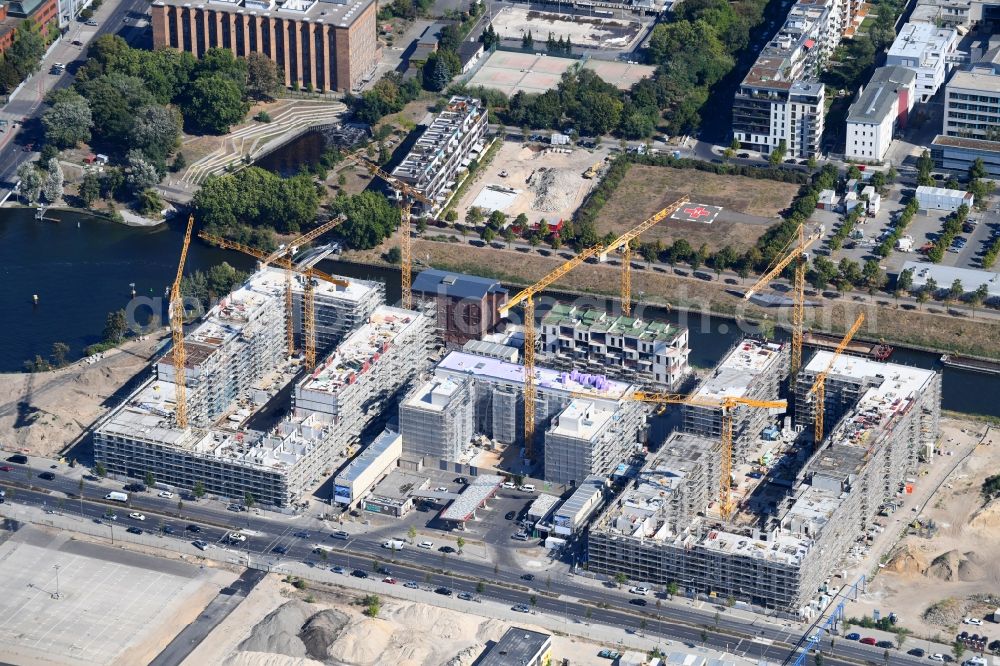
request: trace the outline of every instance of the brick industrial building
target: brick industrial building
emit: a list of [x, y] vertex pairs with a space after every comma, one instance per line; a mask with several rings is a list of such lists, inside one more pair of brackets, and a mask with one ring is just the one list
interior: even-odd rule
[[252, 53], [262, 53], [275, 62], [287, 86], [311, 87], [320, 91], [348, 91], [358, 88], [375, 70], [380, 54], [376, 33], [376, 2], [372, 0], [356, 0], [348, 2], [330, 2], [319, 0], [212, 0], [207, 3], [191, 3], [180, 0], [157, 0], [151, 7], [154, 48], [172, 48], [192, 53], [199, 58], [209, 48], [228, 48], [238, 57], [245, 57]]

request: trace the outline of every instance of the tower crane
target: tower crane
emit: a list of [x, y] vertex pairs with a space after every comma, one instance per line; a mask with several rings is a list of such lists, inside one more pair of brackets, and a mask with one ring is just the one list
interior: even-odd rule
[[822, 236], [820, 232], [806, 236], [804, 225], [800, 225], [797, 231], [797, 242], [792, 249], [788, 250], [791, 240], [783, 251], [783, 255], [764, 276], [759, 279], [744, 295], [744, 300], [749, 300], [753, 295], [779, 275], [794, 260], [792, 331], [792, 344], [790, 364], [790, 375], [792, 384], [801, 366], [805, 299], [805, 251]]
[[[643, 233], [667, 218], [686, 203], [686, 199], [679, 199], [669, 206], [659, 211], [636, 227], [617, 239], [612, 245], [618, 245], [623, 253], [622, 262], [621, 286], [620, 286], [622, 310], [626, 316], [630, 315], [631, 309], [631, 256], [632, 252], [631, 241], [635, 240]], [[600, 257], [603, 262], [606, 258], [606, 253]]]
[[434, 202], [414, 187], [401, 181], [375, 164], [357, 154], [351, 154], [346, 157], [352, 161], [364, 167], [372, 174], [379, 177], [400, 195], [401, 269], [401, 292], [402, 304], [405, 309], [410, 309], [412, 305], [411, 285], [412, 277], [411, 230], [411, 210], [414, 199], [432, 207]]
[[237, 242], [209, 234], [203, 231], [198, 234], [203, 240], [225, 249], [234, 249], [257, 259], [264, 265], [273, 264], [285, 270], [285, 293], [286, 329], [289, 356], [294, 355], [294, 315], [292, 301], [292, 271], [306, 276], [303, 303], [303, 329], [305, 366], [310, 372], [315, 366], [315, 350], [316, 346], [315, 331], [313, 279], [319, 279], [343, 287], [349, 286], [349, 282], [340, 278], [336, 278], [314, 268], [300, 269], [291, 261], [290, 256], [305, 242], [312, 240], [340, 223], [342, 219], [335, 219], [294, 240], [283, 248], [269, 254]]
[[731, 494], [733, 409], [738, 406], [775, 409], [787, 409], [787, 400], [768, 401], [741, 397], [725, 397], [717, 399], [694, 395], [685, 395], [666, 393], [635, 392], [629, 399], [638, 401], [662, 404], [682, 404], [721, 409], [721, 461], [719, 498], [721, 515], [727, 519], [732, 515], [734, 508]]
[[846, 348], [862, 325], [866, 316], [861, 312], [854, 323], [837, 346], [826, 368], [817, 375], [813, 384], [806, 395], [814, 395], [814, 446], [818, 447], [822, 441], [824, 434], [825, 390], [825, 382], [837, 359]]
[[535, 427], [535, 406], [536, 392], [534, 370], [535, 336], [534, 297], [552, 284], [589, 259], [595, 257], [602, 261], [606, 260], [608, 254], [625, 246], [639, 235], [667, 217], [685, 203], [682, 198], [616, 239], [606, 246], [599, 244], [583, 250], [532, 285], [524, 289], [498, 308], [498, 313], [505, 318], [514, 307], [521, 305], [524, 311], [524, 435], [526, 455], [532, 459]]
[[186, 395], [185, 372], [186, 355], [184, 345], [184, 309], [180, 291], [182, 276], [194, 224], [194, 216], [190, 214], [183, 240], [176, 276], [171, 288], [169, 306], [169, 317], [173, 346], [173, 362], [175, 374], [175, 413], [176, 423], [179, 428], [186, 428], [188, 424]]

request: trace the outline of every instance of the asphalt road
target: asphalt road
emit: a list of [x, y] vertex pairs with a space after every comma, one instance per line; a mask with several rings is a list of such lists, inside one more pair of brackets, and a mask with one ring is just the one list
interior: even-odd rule
[[235, 610], [257, 584], [265, 577], [266, 573], [255, 569], [248, 569], [229, 587], [222, 589], [219, 594], [194, 621], [182, 630], [163, 650], [157, 657], [150, 662], [150, 666], [179, 666], [190, 654], [207, 636], [212, 630]]
[[[28, 477], [23, 466], [15, 466], [14, 472], [0, 473], [0, 484], [17, 488], [11, 501], [35, 505], [109, 524], [109, 538], [132, 525], [157, 532], [161, 521], [175, 532], [164, 538], [201, 539], [222, 548], [235, 549], [224, 540], [231, 530], [245, 528], [253, 534], [239, 549], [256, 560], [277, 564], [289, 560], [325, 567], [341, 566], [372, 573], [376, 566], [385, 565], [400, 583], [412, 581], [431, 589], [445, 585], [457, 594], [464, 591], [510, 604], [531, 604], [534, 597], [534, 610], [570, 618], [572, 622], [592, 621], [681, 641], [782, 662], [801, 636], [770, 624], [756, 624], [723, 611], [718, 614], [670, 603], [657, 608], [652, 597], [645, 608], [633, 605], [622, 591], [596, 587], [570, 577], [530, 581], [521, 580], [522, 571], [495, 569], [491, 563], [410, 547], [393, 553], [381, 547], [385, 534], [360, 534], [346, 541], [332, 538], [329, 532], [311, 530], [308, 539], [294, 535], [304, 529], [293, 521], [267, 518], [248, 513], [232, 513], [212, 502], [184, 502], [181, 519], [177, 517], [177, 499], [161, 499], [150, 493], [132, 493], [132, 508], [102, 500], [110, 487], [85, 482], [84, 501], [77, 499], [79, 482], [58, 475], [50, 482], [36, 477], [41, 468], [32, 471], [32, 490], [24, 489]], [[823, 645], [825, 660], [832, 664], [884, 662], [883, 650], [839, 639], [833, 648]], [[890, 649], [888, 666], [921, 664], [920, 660]], [[148, 518], [141, 523], [127, 518], [130, 511], [141, 511]], [[319, 544], [330, 550], [325, 558], [312, 552]], [[102, 520], [110, 506], [117, 514], [118, 520]], [[61, 500], [50, 492], [58, 490], [75, 498]], [[195, 535], [184, 528], [194, 523], [202, 529]], [[273, 552], [278, 545], [288, 549], [284, 555]], [[485, 589], [481, 594], [476, 591], [481, 582]]]
[[[25, 161], [37, 158], [37, 152], [25, 152], [24, 146], [29, 143], [37, 143], [40, 137], [40, 128], [37, 120], [44, 108], [37, 97], [19, 96], [3, 107], [3, 115], [22, 119], [17, 136], [3, 144], [0, 150], [0, 198], [15, 184], [17, 168]], [[68, 87], [73, 83], [73, 73], [86, 59], [86, 45], [82, 48], [69, 46], [68, 42], [73, 39], [73, 32], [78, 26], [74, 24], [63, 40], [67, 43], [56, 47], [42, 63], [40, 70], [29, 79], [25, 86], [40, 86], [45, 92]], [[100, 21], [93, 38], [108, 34], [118, 34], [135, 46], [147, 33], [147, 29], [137, 25], [137, 20], [146, 13], [150, 4], [145, 0], [122, 0], [105, 13], [114, 0], [109, 0], [99, 12]], [[54, 63], [61, 61], [67, 66], [63, 75], [55, 76], [48, 73]], [[76, 57], [71, 57], [66, 53], [75, 53]], [[13, 132], [14, 128], [8, 128], [6, 132]]]

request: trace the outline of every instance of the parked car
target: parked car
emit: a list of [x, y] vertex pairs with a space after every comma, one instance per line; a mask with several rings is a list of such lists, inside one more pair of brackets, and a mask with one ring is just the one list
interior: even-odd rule
[[443, 546], [438, 549], [439, 553], [440, 552], [449, 554], [457, 552], [455, 548], [448, 546]]
[[621, 653], [613, 650], [607, 649], [603, 649], [598, 652], [598, 657], [608, 659], [613, 661], [618, 659], [621, 657]]
[[28, 460], [27, 456], [22, 454], [15, 454], [8, 457], [5, 461], [17, 464], [27, 464]]
[[394, 578], [390, 576], [386, 576], [388, 577], [383, 578], [382, 582], [385, 583], [395, 585], [398, 581]]
[[169, 499], [174, 497], [174, 493], [167, 491], [162, 491], [158, 493], [158, 497], [162, 498], [166, 498]]
[[55, 475], [51, 472], [46, 471], [38, 474], [39, 478], [44, 480], [51, 481], [55, 479]]
[[92, 19], [85, 21], [85, 25], [87, 26], [96, 27], [98, 26], [98, 22]]
[[921, 648], [912, 648], [906, 653], [909, 655], [921, 658], [925, 656], [925, 650]]
[[210, 545], [206, 542], [201, 540], [197, 540], [192, 542], [194, 546], [203, 551], [207, 550]]
[[982, 626], [983, 622], [981, 619], [971, 617], [967, 617], [963, 619], [963, 624], [975, 626]]
[[512, 605], [512, 610], [517, 611], [515, 612], [529, 613], [530, 609], [528, 605], [522, 604], [518, 604], [513, 606]]
[[520, 577], [522, 581], [523, 580], [528, 581], [534, 581], [535, 577], [534, 575], [529, 573], [530, 574], [524, 574]]
[[6, 472], [10, 472], [14, 470], [14, 467], [10, 465], [4, 465], [0, 466], [0, 471]]
[[139, 528], [134, 526], [129, 526], [126, 531], [130, 533], [139, 535], [143, 534], [143, 530]]
[[458, 595], [458, 599], [468, 601], [477, 601], [473, 594], [467, 592], [463, 592]]
[[871, 637], [862, 637], [859, 642], [863, 644], [874, 646], [877, 644], [876, 639]]
[[895, 647], [895, 644], [891, 641], [885, 640], [876, 642], [877, 647], [885, 649], [889, 649]]
[[434, 545], [433, 541], [426, 540], [419, 543], [418, 547], [422, 549], [432, 549]]
[[505, 519], [508, 520], [512, 520], [516, 517], [517, 513], [516, 511], [510, 511], [505, 514]]
[[338, 565], [331, 568], [331, 572], [339, 574], [345, 574], [347, 570], [343, 567]]
[[452, 596], [453, 592], [450, 588], [444, 587], [443, 586], [435, 589], [435, 593], [440, 595], [447, 596]]
[[368, 574], [364, 571], [359, 569], [355, 569], [357, 570], [352, 571], [351, 576], [363, 579], [368, 579]]
[[509, 482], [505, 482], [502, 484], [502, 488], [507, 489], [515, 489], [516, 487], [515, 483]]
[[419, 585], [415, 582], [411, 581], [406, 581], [408, 582], [404, 583], [404, 587], [411, 589], [419, 589]]
[[944, 662], [945, 658], [943, 654], [939, 653], [934, 653], [928, 656], [928, 660], [939, 662]]

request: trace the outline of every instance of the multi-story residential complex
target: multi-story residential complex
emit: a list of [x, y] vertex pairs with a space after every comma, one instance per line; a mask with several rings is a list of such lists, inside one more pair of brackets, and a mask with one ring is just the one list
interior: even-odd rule
[[304, 332], [303, 325], [303, 302], [306, 279], [313, 279], [313, 295], [316, 349], [318, 354], [323, 355], [334, 347], [351, 331], [366, 323], [376, 308], [384, 303], [384, 283], [350, 279], [347, 287], [299, 275], [293, 277], [293, 322], [297, 347], [301, 350]]
[[977, 159], [982, 159], [991, 178], [1000, 178], [1000, 90], [1000, 47], [993, 46], [968, 70], [956, 71], [946, 85], [945, 109], [942, 133], [935, 138], [931, 146], [931, 154], [937, 169], [965, 173]]
[[584, 372], [603, 373], [616, 378], [656, 388], [673, 389], [690, 372], [688, 338], [688, 330], [668, 323], [623, 316], [612, 316], [602, 310], [581, 308], [574, 305], [557, 304], [543, 317], [540, 328], [541, 348], [539, 355], [546, 364], [557, 369], [576, 369]]
[[[834, 365], [837, 387], [827, 384], [829, 415], [839, 417], [826, 440], [796, 473], [789, 491], [776, 501], [777, 510], [756, 517], [739, 514], [728, 522], [699, 514], [698, 505], [671, 502], [685, 491], [714, 497], [710, 471], [690, 469], [691, 449], [663, 450], [641, 471], [639, 482], [612, 504], [591, 528], [588, 539], [589, 571], [610, 575], [622, 573], [632, 580], [658, 584], [676, 583], [684, 592], [728, 596], [788, 612], [802, 612], [820, 598], [821, 586], [857, 542], [869, 533], [873, 517], [900, 489], [908, 475], [913, 474], [919, 453], [933, 444], [939, 433], [937, 423], [940, 410], [940, 376], [933, 371], [842, 356]], [[812, 377], [830, 362], [830, 352], [820, 352], [811, 359], [797, 381], [799, 395], [808, 392]], [[673, 471], [680, 464], [689, 464], [688, 469]], [[705, 467], [716, 456], [704, 456]]]
[[508, 291], [495, 279], [449, 272], [436, 269], [428, 269], [420, 272], [413, 281], [411, 291], [415, 299], [431, 302], [435, 305], [437, 332], [448, 347], [460, 347], [471, 340], [481, 340], [484, 336], [494, 332], [503, 320], [497, 309], [507, 301]]
[[410, 311], [381, 306], [373, 312], [366, 323], [342, 341], [334, 353], [294, 387], [294, 409], [276, 425], [270, 412], [265, 416], [258, 412], [287, 390], [299, 367], [297, 360], [284, 361], [284, 279], [279, 271], [265, 270], [258, 273], [213, 308], [202, 323], [185, 336], [187, 401], [190, 427], [177, 428], [175, 375], [170, 354], [157, 364], [157, 376], [143, 384], [119, 406], [102, 419], [95, 430], [95, 459], [105, 465], [111, 475], [140, 477], [151, 471], [161, 484], [191, 488], [200, 483], [208, 493], [239, 500], [249, 493], [258, 503], [283, 508], [297, 501], [309, 486], [337, 467], [363, 428], [379, 413], [375, 401], [399, 392], [426, 363], [430, 332], [427, 317]]
[[393, 176], [419, 190], [424, 196], [433, 201], [433, 205], [415, 204], [423, 214], [435, 215], [447, 204], [471, 161], [480, 155], [486, 146], [488, 113], [481, 101], [470, 97], [452, 96], [444, 110], [437, 115], [404, 159], [392, 172]]
[[550, 427], [544, 434], [544, 480], [574, 486], [593, 475], [607, 476], [622, 462], [630, 458], [635, 452], [642, 437], [645, 420], [641, 403], [627, 403], [615, 406], [603, 405], [586, 399], [575, 399], [553, 419]]
[[803, 0], [793, 5], [782, 28], [764, 48], [737, 90], [733, 106], [733, 134], [742, 146], [767, 154], [783, 147], [791, 157], [810, 157], [819, 154], [825, 114], [825, 92], [817, 77], [820, 68], [839, 40], [837, 4], [823, 0]]
[[377, 3], [373, 0], [282, 0], [211, 0], [201, 3], [193, 3], [182, 0], [156, 0], [150, 8], [154, 48], [170, 48], [189, 52], [200, 58], [209, 48], [229, 48], [236, 56], [245, 57], [253, 53], [262, 53], [276, 63], [287, 87], [295, 85], [320, 91], [353, 91], [373, 74], [380, 57], [376, 28]]
[[916, 74], [912, 70], [899, 66], [889, 66], [876, 69], [867, 87], [862, 90], [849, 110], [847, 118], [845, 158], [870, 162], [882, 161], [890, 146], [895, 130], [905, 128], [908, 112], [912, 109], [915, 97]]
[[896, 65], [913, 70], [916, 75], [914, 88], [920, 102], [927, 103], [944, 83], [948, 72], [956, 61], [955, 49], [958, 39], [958, 34], [955, 28], [938, 28], [935, 24], [923, 23], [905, 23], [886, 54], [886, 66]]
[[403, 436], [403, 453], [409, 459], [428, 459], [436, 465], [439, 461], [457, 462], [470, 444], [475, 433], [475, 388], [471, 379], [467, 377], [449, 378], [434, 377], [414, 389], [399, 406], [399, 416], [400, 430]]
[[[733, 397], [763, 400], [778, 400], [781, 385], [788, 373], [789, 351], [787, 345], [747, 338], [738, 343], [694, 392], [693, 396], [712, 401]], [[733, 430], [733, 461], [743, 461], [769, 419], [769, 410], [741, 405], [732, 408]], [[722, 439], [722, 408], [691, 405], [682, 405], [684, 431], [714, 440]]]

